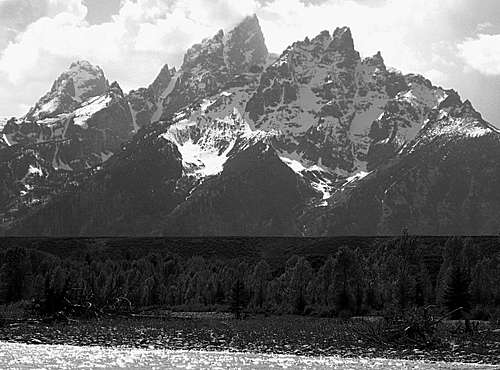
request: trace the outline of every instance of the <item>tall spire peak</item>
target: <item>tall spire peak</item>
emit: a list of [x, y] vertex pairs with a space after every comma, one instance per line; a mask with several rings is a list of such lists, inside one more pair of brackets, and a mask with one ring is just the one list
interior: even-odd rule
[[246, 71], [251, 67], [255, 65], [264, 65], [267, 59], [268, 52], [260, 25], [256, 14], [248, 16], [238, 25], [234, 29], [228, 33], [228, 36], [224, 50], [225, 57], [228, 62], [230, 70], [238, 73]]
[[347, 50], [351, 51], [354, 50], [354, 44], [350, 28], [348, 27], [343, 27], [339, 28], [336, 28], [332, 36], [333, 40], [329, 47], [339, 50]]

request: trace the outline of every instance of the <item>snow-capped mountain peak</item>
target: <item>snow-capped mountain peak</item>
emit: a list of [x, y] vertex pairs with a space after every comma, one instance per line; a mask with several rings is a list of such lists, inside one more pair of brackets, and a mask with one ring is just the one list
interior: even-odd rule
[[484, 121], [480, 113], [476, 111], [468, 99], [463, 103], [456, 92], [451, 92], [449, 99], [445, 101], [436, 109], [430, 114], [429, 119], [408, 148], [408, 153], [412, 153], [419, 147], [436, 140], [447, 141], [465, 138], [476, 138], [488, 135], [498, 135], [500, 131], [488, 122]]
[[60, 75], [53, 84], [51, 90], [40, 99], [30, 110], [25, 117], [26, 120], [32, 121], [40, 119], [56, 117], [58, 114], [70, 112], [87, 99], [104, 94], [109, 87], [108, 83], [101, 68], [93, 65], [87, 61], [78, 61], [71, 64], [68, 70]]

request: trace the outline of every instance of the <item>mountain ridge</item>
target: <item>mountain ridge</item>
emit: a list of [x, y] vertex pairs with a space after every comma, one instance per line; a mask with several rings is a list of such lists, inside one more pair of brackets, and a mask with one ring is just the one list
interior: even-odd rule
[[[106, 92], [81, 103], [74, 113], [62, 113], [77, 133], [72, 136], [92, 148], [97, 132], [111, 133], [117, 139], [105, 145], [108, 155], [77, 169], [71, 161], [73, 174], [60, 175], [61, 168], [42, 168], [40, 163], [51, 159], [37, 152], [31, 154], [37, 164], [25, 162], [29, 177], [14, 176], [11, 169], [6, 171], [26, 188], [32, 199], [36, 187], [26, 179], [52, 173], [62, 183], [71, 182], [72, 186], [52, 187], [55, 193], [42, 199], [43, 206], [28, 207], [28, 213], [12, 219], [9, 233], [53, 235], [99, 235], [104, 224], [111, 235], [147, 234], [172, 235], [322, 235], [399, 233], [405, 227], [416, 233], [430, 230], [439, 233], [449, 230], [460, 232], [460, 228], [427, 225], [437, 224], [435, 215], [445, 211], [433, 209], [439, 186], [463, 171], [467, 174], [484, 159], [488, 166], [463, 177], [473, 182], [488, 182], [481, 171], [497, 173], [492, 155], [500, 144], [497, 128], [482, 119], [468, 100], [463, 103], [458, 93], [435, 86], [422, 76], [402, 73], [387, 68], [380, 52], [364, 59], [356, 50], [350, 29], [344, 26], [292, 44], [272, 63], [257, 18], [250, 15], [230, 32], [221, 31], [189, 49], [179, 70], [165, 65], [150, 86], [123, 94], [117, 82], [109, 85]], [[181, 165], [169, 179], [153, 183], [152, 188], [129, 187], [125, 177], [119, 187], [120, 199], [133, 199], [132, 212], [104, 198], [119, 196], [106, 190], [93, 192], [84, 189], [107, 189], [107, 178], [113, 178], [117, 166], [135, 174], [138, 165], [147, 167], [141, 176], [155, 178], [153, 161], [158, 157], [145, 146], [163, 142], [176, 149], [168, 151], [169, 160]], [[477, 202], [490, 210], [481, 214], [496, 215], [500, 207], [485, 204], [486, 191], [474, 198], [469, 191], [463, 191], [449, 199], [456, 214], [462, 214], [466, 203]], [[52, 219], [65, 204], [88, 215], [89, 223], [70, 216], [58, 225], [48, 225], [44, 219]], [[473, 157], [456, 161], [457, 170], [450, 167], [446, 155], [458, 156], [469, 147]], [[82, 196], [92, 204], [109, 204], [110, 209], [92, 212], [79, 201]], [[472, 227], [471, 220], [462, 230], [483, 233], [492, 232], [498, 226], [491, 221], [488, 228]], [[4, 209], [20, 200], [8, 183], [9, 202], [2, 202]], [[103, 102], [104, 106], [91, 110], [87, 118], [75, 121], [86, 108]], [[487, 142], [490, 153], [484, 153], [478, 142]], [[420, 215], [407, 216], [410, 209], [419, 209]], [[456, 225], [459, 221], [447, 214], [447, 222]], [[140, 207], [141, 193], [149, 207]], [[70, 151], [83, 153], [74, 143]], [[102, 149], [98, 146], [89, 151], [92, 155]], [[14, 124], [2, 130], [9, 135]], [[103, 213], [108, 221], [98, 224]], [[431, 195], [419, 196], [420, 189]], [[109, 96], [114, 103], [108, 107]], [[6, 164], [10, 169], [16, 161]]]

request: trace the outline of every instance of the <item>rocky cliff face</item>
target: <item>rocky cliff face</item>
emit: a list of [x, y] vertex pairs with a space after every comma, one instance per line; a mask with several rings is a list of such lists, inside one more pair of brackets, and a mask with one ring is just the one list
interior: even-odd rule
[[91, 98], [104, 94], [109, 87], [108, 83], [101, 68], [93, 65], [86, 61], [79, 61], [72, 64], [68, 70], [59, 76], [48, 93], [42, 97], [28, 113], [25, 117], [26, 120], [31, 121], [54, 117], [62, 113], [68, 113], [74, 110], [83, 102]]
[[207, 39], [189, 49], [186, 54], [181, 69], [174, 75], [170, 84], [160, 97], [161, 110], [153, 117], [163, 120], [168, 120], [180, 109], [198, 100], [216, 93], [239, 74], [259, 71], [266, 62], [268, 53], [257, 17], [248, 17], [233, 30], [226, 35], [222, 30], [211, 39]]
[[[355, 49], [351, 31], [345, 27], [294, 43], [271, 61], [256, 17], [248, 17], [232, 31], [219, 33], [188, 50], [179, 71], [165, 66], [150, 86], [124, 95], [116, 83], [108, 87], [106, 92], [86, 100], [73, 109], [50, 117], [6, 123], [4, 130], [4, 165], [3, 209], [12, 209], [13, 199], [32, 210], [28, 217], [17, 217], [10, 231], [17, 234], [76, 235], [116, 234], [201, 235], [342, 235], [396, 234], [406, 227], [410, 232], [434, 234], [461, 233], [496, 233], [500, 210], [497, 187], [499, 135], [495, 127], [485, 122], [468, 101], [463, 102], [455, 91], [439, 88], [420, 75], [404, 75], [387, 67], [380, 53], [363, 60]], [[54, 195], [31, 196], [33, 189], [51, 189]], [[65, 218], [49, 225], [46, 220], [65, 213]], [[26, 206], [34, 199], [41, 200], [42, 206]], [[68, 215], [65, 204], [71, 204], [75, 214]], [[31, 198], [20, 198], [20, 192], [26, 192]], [[132, 133], [132, 141], [122, 145]], [[89, 209], [85, 204], [93, 204], [96, 210]]]
[[293, 155], [306, 167], [315, 164], [319, 165], [327, 171], [344, 177], [373, 168], [396, 151], [403, 143], [413, 138], [424, 123], [430, 110], [449, 94], [421, 77], [411, 75], [405, 76], [387, 69], [380, 54], [362, 60], [355, 49], [349, 28], [337, 28], [331, 36], [326, 30], [311, 40], [307, 39], [293, 44], [262, 75], [260, 85], [245, 108], [255, 128], [265, 130], [277, 130], [280, 134], [276, 145], [288, 154]]

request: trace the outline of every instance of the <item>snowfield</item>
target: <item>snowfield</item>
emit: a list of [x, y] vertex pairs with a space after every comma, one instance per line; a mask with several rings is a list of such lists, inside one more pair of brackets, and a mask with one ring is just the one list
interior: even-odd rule
[[288, 355], [277, 355], [223, 352], [191, 351], [179, 351], [144, 349], [118, 348], [84, 347], [61, 345], [34, 345], [0, 342], [0, 369], [63, 369], [126, 368], [143, 369], [147, 368], [158, 369], [304, 369], [350, 369], [354, 370], [371, 369], [416, 369], [494, 369], [494, 366], [453, 363], [444, 363], [379, 359], [348, 358], [334, 357], [312, 357]]

